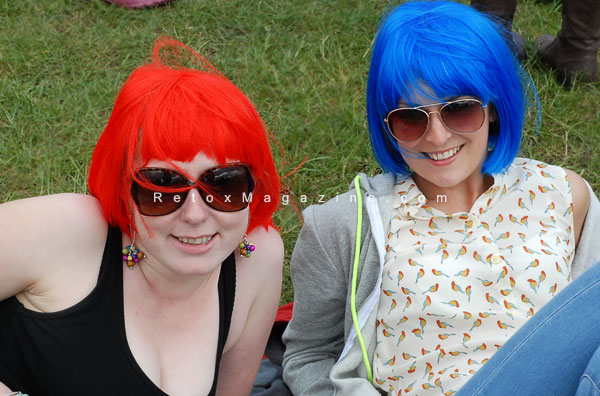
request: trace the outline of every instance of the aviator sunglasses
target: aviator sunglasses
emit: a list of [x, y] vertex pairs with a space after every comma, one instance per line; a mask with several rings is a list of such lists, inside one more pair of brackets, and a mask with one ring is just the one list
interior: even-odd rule
[[[395, 109], [389, 112], [384, 120], [387, 126], [388, 132], [397, 140], [401, 142], [411, 142], [420, 139], [429, 129], [430, 114], [437, 112], [444, 126], [453, 132], [460, 134], [467, 134], [475, 132], [483, 125], [485, 117], [485, 106], [480, 100], [472, 98], [465, 98], [442, 103], [437, 103], [414, 107], [400, 108]], [[442, 105], [438, 110], [428, 111], [423, 108], [438, 105]]]
[[140, 168], [135, 171], [131, 188], [131, 195], [141, 214], [148, 216], [160, 216], [174, 212], [182, 206], [190, 190], [198, 189], [201, 198], [208, 206], [218, 211], [227, 212], [233, 212], [243, 210], [249, 205], [250, 197], [255, 185], [249, 169], [244, 163], [231, 163], [214, 167], [201, 174], [197, 180], [191, 180], [176, 170], [163, 168]]

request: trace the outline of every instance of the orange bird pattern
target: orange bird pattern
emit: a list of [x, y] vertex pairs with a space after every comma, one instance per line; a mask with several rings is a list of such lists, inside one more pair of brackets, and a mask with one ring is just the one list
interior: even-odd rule
[[573, 219], [570, 186], [563, 169], [526, 159], [516, 159], [508, 170], [494, 176], [494, 184], [476, 200], [470, 211], [448, 215], [423, 202], [419, 189], [411, 178], [397, 177], [393, 215], [387, 231], [386, 252], [377, 316], [377, 342], [374, 368], [375, 386], [391, 395], [453, 395], [528, 318], [568, 284], [574, 251]]
[[455, 258], [456, 261], [460, 256], [461, 256], [465, 255], [467, 252], [467, 250], [466, 246], [462, 245]]

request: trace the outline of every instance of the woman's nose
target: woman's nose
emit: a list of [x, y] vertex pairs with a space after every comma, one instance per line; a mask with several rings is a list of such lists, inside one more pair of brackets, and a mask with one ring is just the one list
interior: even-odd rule
[[452, 135], [452, 133], [445, 125], [442, 121], [439, 111], [429, 111], [429, 122], [428, 129], [423, 139], [435, 145], [439, 146], [443, 146], [446, 142]]
[[202, 197], [197, 189], [193, 189], [189, 191], [189, 192], [181, 208], [179, 209], [181, 218], [185, 221], [191, 223], [198, 223], [203, 221], [209, 213], [210, 209]]

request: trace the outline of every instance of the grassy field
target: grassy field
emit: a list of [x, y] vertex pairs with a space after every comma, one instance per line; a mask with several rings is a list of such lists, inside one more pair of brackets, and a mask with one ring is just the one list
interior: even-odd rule
[[[357, 171], [375, 174], [379, 170], [371, 154], [366, 127], [364, 98], [371, 43], [380, 16], [392, 3], [387, 1], [269, 0], [177, 0], [164, 7], [140, 10], [123, 9], [97, 0], [0, 0], [0, 179], [0, 202], [36, 195], [69, 191], [86, 192], [85, 171], [95, 143], [107, 120], [118, 89], [128, 74], [147, 59], [155, 39], [161, 34], [174, 37], [204, 55], [248, 95], [284, 149], [273, 148], [281, 175], [287, 174], [308, 156], [306, 164], [282, 181], [299, 208], [344, 191]], [[537, 88], [542, 108], [542, 121], [539, 134], [535, 134], [535, 113], [527, 125], [521, 150], [522, 155], [567, 167], [579, 173], [600, 192], [600, 111], [600, 84], [578, 85], [567, 92], [557, 84], [552, 73], [534, 55], [533, 39], [541, 33], [556, 33], [561, 26], [560, 4], [528, 0], [520, 1], [514, 27], [527, 38], [530, 57], [524, 64]], [[276, 221], [286, 242], [286, 264], [301, 226], [292, 204], [281, 206]], [[292, 287], [286, 274], [282, 302], [292, 299]]]

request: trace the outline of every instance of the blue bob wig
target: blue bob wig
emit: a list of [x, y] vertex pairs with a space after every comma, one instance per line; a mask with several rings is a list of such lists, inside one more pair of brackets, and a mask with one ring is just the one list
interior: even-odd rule
[[367, 111], [369, 132], [373, 151], [379, 164], [383, 170], [405, 175], [409, 170], [398, 145], [388, 137], [384, 120], [387, 114], [398, 106], [401, 100], [410, 106], [421, 105], [418, 98], [431, 98], [431, 102], [443, 102], [462, 95], [477, 97], [496, 115], [496, 121], [490, 124], [488, 143], [490, 150], [481, 170], [485, 174], [496, 174], [508, 167], [515, 158], [520, 144], [526, 104], [525, 82], [527, 75], [515, 58], [505, 39], [507, 32], [491, 19], [470, 7], [458, 3], [442, 1], [416, 1], [402, 4], [383, 17], [374, 44], [368, 78], [367, 93]]

